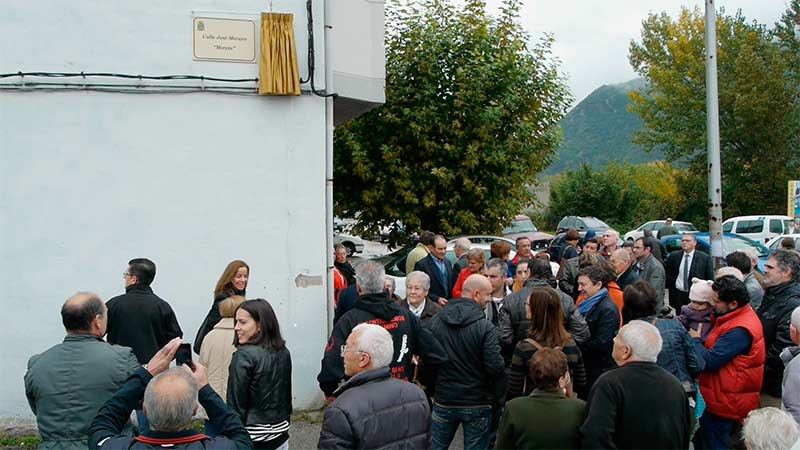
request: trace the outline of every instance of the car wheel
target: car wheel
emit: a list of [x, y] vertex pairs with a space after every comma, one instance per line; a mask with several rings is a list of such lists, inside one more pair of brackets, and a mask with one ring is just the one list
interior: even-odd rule
[[355, 254], [356, 250], [355, 245], [351, 242], [343, 242], [343, 245], [346, 249], [346, 253], [348, 257], [352, 256]]

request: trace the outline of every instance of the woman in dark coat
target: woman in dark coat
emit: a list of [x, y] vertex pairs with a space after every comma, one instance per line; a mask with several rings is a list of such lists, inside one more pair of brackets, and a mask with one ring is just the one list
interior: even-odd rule
[[249, 276], [249, 266], [243, 260], [234, 260], [229, 263], [217, 283], [214, 292], [214, 300], [212, 306], [198, 332], [193, 347], [194, 352], [199, 354], [202, 344], [204, 338], [222, 318], [219, 309], [219, 303], [229, 297], [238, 295], [246, 298], [246, 289]]
[[292, 407], [291, 375], [292, 371], [291, 356], [281, 335], [278, 320], [272, 307], [266, 300], [257, 299], [244, 302], [236, 309], [234, 330], [237, 335], [234, 344], [237, 348], [230, 362], [227, 393], [227, 403], [239, 416], [250, 436], [255, 448], [266, 449], [288, 449], [289, 430]]

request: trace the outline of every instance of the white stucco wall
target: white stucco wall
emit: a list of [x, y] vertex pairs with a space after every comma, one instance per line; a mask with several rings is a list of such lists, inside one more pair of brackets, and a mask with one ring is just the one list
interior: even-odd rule
[[[25, 400], [22, 379], [28, 358], [63, 340], [59, 309], [65, 298], [80, 290], [90, 290], [107, 299], [124, 292], [122, 273], [132, 257], [149, 257], [159, 266], [152, 289], [173, 306], [187, 341], [191, 341], [210, 306], [215, 282], [230, 259], [242, 258], [251, 265], [248, 298], [264, 297], [274, 305], [293, 358], [294, 407], [302, 409], [318, 406], [321, 397], [315, 379], [326, 338], [325, 286], [298, 288], [293, 280], [300, 274], [325, 277], [324, 190], [325, 100], [308, 94], [289, 98], [222, 95], [209, 93], [140, 95], [84, 92], [0, 92], [0, 287], [4, 317], [0, 332], [0, 419], [32, 416]], [[258, 65], [192, 61], [192, 11], [218, 11], [257, 18], [271, 3], [275, 12], [294, 12], [299, 55], [305, 55], [305, 2], [236, 0], [167, 2], [156, 0], [129, 2], [11, 0], [3, 3], [0, 26], [11, 39], [0, 40], [0, 74], [21, 71], [103, 71], [152, 75], [189, 74], [221, 77], [257, 77]], [[317, 20], [317, 87], [324, 86], [322, 3], [315, 2]], [[300, 75], [306, 76], [305, 56], [300, 57]]]

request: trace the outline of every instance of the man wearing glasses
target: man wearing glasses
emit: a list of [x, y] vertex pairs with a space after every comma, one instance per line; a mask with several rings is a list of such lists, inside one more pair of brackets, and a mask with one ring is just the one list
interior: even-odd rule
[[697, 240], [694, 234], [686, 233], [681, 236], [681, 250], [672, 251], [664, 262], [667, 276], [667, 285], [669, 292], [669, 304], [678, 312], [683, 305], [689, 304], [688, 292], [691, 287], [693, 278], [704, 280], [714, 280], [714, 274], [712, 260], [708, 255], [702, 252], [696, 251]]

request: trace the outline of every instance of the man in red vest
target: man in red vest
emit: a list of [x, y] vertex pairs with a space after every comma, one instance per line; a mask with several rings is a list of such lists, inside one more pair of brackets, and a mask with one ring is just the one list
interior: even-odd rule
[[699, 379], [700, 390], [706, 404], [706, 410], [700, 420], [700, 431], [695, 437], [695, 449], [739, 448], [733, 443], [739, 440], [739, 430], [744, 419], [750, 411], [758, 408], [766, 353], [761, 322], [749, 304], [749, 296], [745, 284], [732, 276], [722, 276], [712, 284], [712, 300], [715, 310], [712, 320], [713, 327], [704, 344], [700, 338], [703, 329], [689, 330], [695, 351], [705, 361], [705, 368]]

